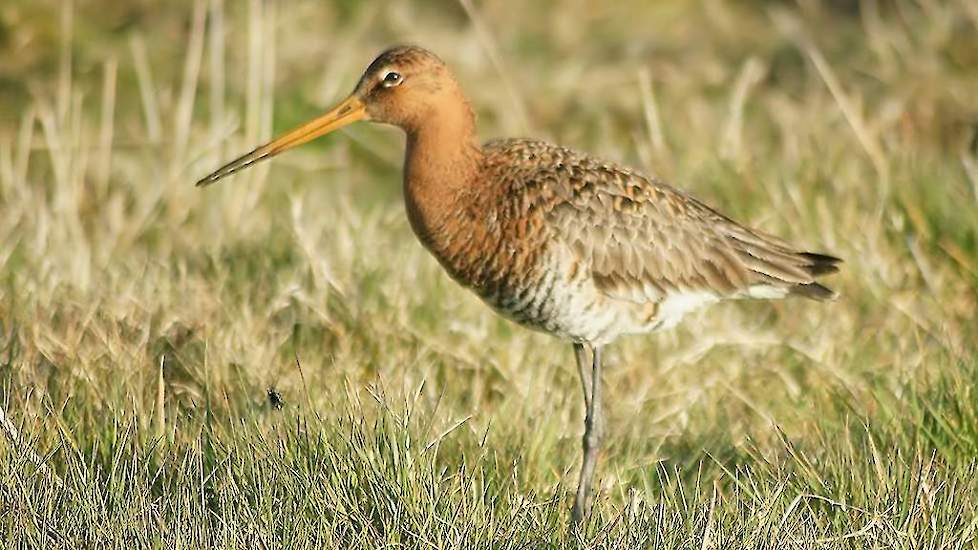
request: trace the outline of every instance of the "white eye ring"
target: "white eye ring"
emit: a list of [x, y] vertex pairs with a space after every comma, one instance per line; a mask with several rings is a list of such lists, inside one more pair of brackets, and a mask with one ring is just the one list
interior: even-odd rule
[[402, 83], [404, 79], [401, 74], [395, 71], [388, 71], [381, 80], [381, 84], [385, 87], [390, 88], [398, 85]]

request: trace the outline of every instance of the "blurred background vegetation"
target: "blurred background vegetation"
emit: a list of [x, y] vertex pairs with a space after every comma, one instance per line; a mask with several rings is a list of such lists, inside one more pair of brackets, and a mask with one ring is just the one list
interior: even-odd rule
[[[0, 8], [0, 384], [0, 522], [7, 539], [29, 546], [142, 545], [533, 547], [954, 547], [972, 544], [978, 527], [975, 458], [978, 453], [978, 402], [975, 397], [978, 282], [978, 9], [970, 0], [560, 2], [229, 0], [150, 2], [6, 0]], [[550, 139], [662, 177], [737, 219], [847, 261], [830, 284], [843, 294], [837, 303], [744, 303], [721, 305], [668, 333], [624, 340], [609, 351], [609, 446], [602, 455], [597, 512], [586, 532], [566, 532], [568, 497], [576, 481], [582, 410], [568, 346], [509, 325], [451, 282], [411, 236], [399, 197], [403, 137], [393, 129], [360, 124], [202, 191], [191, 183], [217, 166], [342, 99], [377, 52], [397, 43], [416, 43], [437, 52], [455, 69], [479, 116], [483, 137], [526, 135]]]

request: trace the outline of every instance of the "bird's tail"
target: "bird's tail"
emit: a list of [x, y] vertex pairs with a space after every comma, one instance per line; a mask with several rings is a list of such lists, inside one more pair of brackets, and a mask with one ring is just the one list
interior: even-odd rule
[[[840, 258], [825, 254], [806, 252], [796, 254], [809, 261], [803, 265], [803, 269], [813, 278], [815, 278], [834, 273], [839, 271], [838, 264], [842, 262]], [[837, 293], [816, 281], [807, 283], [797, 283], [789, 288], [789, 293], [820, 301], [837, 298]]]
[[816, 280], [821, 277], [839, 271], [840, 258], [827, 254], [807, 252], [799, 252], [787, 243], [775, 237], [738, 226], [736, 231], [729, 232], [727, 236], [731, 239], [744, 267], [756, 277], [756, 284], [763, 287], [780, 289], [784, 292], [820, 301], [834, 299], [838, 295], [833, 291]]

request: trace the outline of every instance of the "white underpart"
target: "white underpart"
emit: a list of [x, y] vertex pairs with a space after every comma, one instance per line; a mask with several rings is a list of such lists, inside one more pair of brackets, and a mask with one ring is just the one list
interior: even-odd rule
[[745, 294], [745, 297], [757, 299], [778, 299], [783, 298], [788, 294], [788, 289], [782, 287], [778, 287], [770, 285], [755, 285], [748, 288]]
[[664, 330], [674, 327], [687, 314], [719, 301], [719, 297], [714, 293], [703, 291], [688, 291], [669, 295], [659, 303], [657, 330]]

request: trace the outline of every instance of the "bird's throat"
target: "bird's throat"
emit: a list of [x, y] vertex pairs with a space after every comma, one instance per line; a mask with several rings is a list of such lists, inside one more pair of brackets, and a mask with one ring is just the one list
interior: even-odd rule
[[480, 176], [482, 152], [477, 139], [474, 117], [467, 104], [460, 102], [448, 108], [441, 108], [437, 114], [426, 118], [424, 123], [408, 131], [404, 173], [404, 196], [407, 213], [413, 230], [421, 241], [451, 273], [459, 267], [453, 265], [466, 241], [463, 237], [483, 233], [475, 213], [481, 186], [485, 184]]
[[478, 176], [482, 155], [477, 139], [473, 114], [467, 104], [461, 102], [443, 107], [435, 114], [424, 117], [423, 123], [408, 130], [404, 168], [404, 196], [412, 225], [419, 236], [435, 231], [445, 216], [450, 215], [457, 204], [479, 180]]

